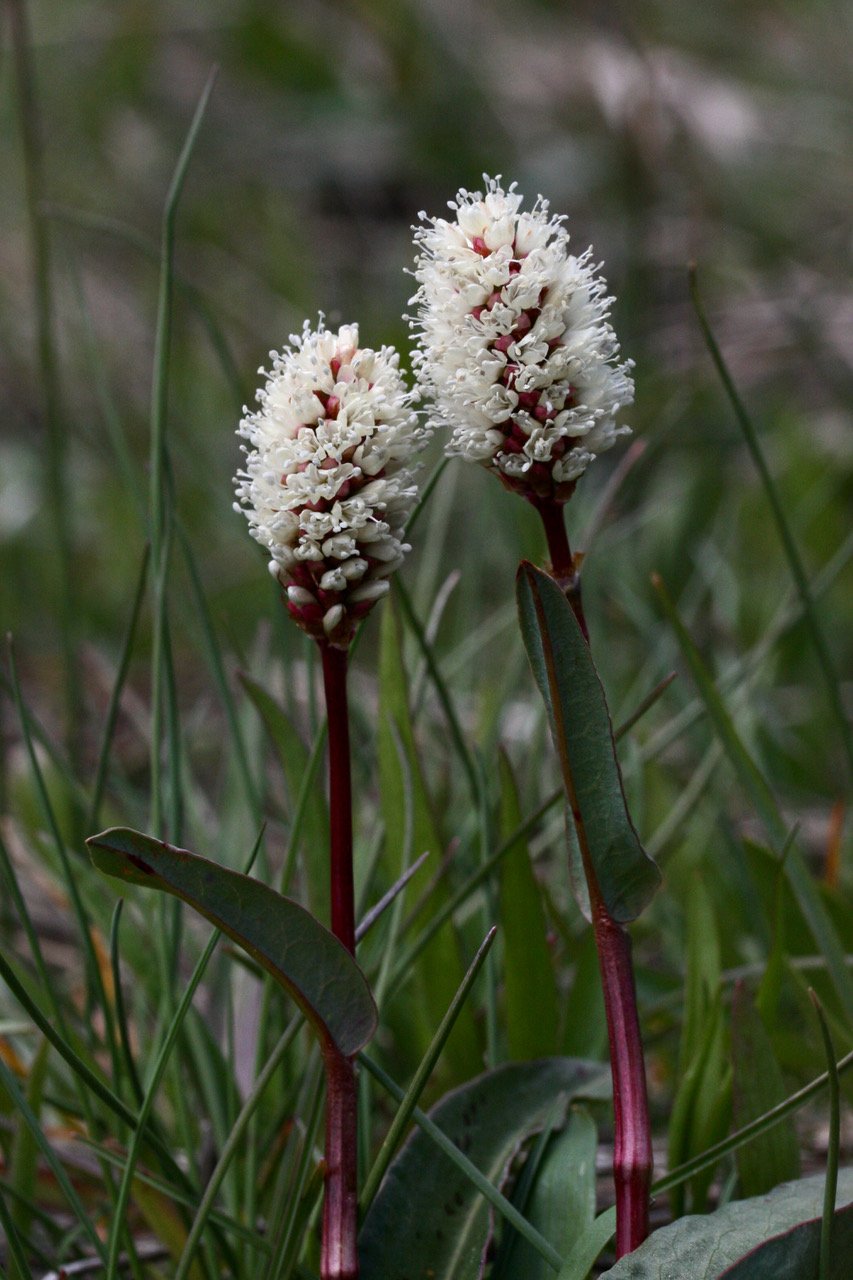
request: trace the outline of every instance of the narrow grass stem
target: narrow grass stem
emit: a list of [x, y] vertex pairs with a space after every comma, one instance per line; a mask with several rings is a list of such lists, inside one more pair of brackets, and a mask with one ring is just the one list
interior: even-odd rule
[[842, 701], [841, 686], [834, 660], [815, 606], [815, 594], [790, 525], [784, 503], [772, 475], [762, 447], [759, 435], [733, 380], [708, 320], [699, 291], [695, 266], [691, 266], [689, 281], [691, 300], [708, 350], [727, 395], [761, 480], [802, 606], [802, 614], [811, 638], [825, 684], [828, 700], [839, 728], [849, 771], [853, 776], [853, 729]]
[[7, 7], [20, 123], [27, 219], [31, 253], [38, 369], [47, 439], [45, 449], [47, 506], [53, 522], [54, 545], [52, 554], [58, 570], [60, 634], [64, 669], [68, 743], [73, 745], [80, 728], [81, 694], [75, 631], [75, 575], [73, 571], [73, 545], [69, 496], [74, 487], [68, 483], [67, 446], [68, 433], [62, 418], [58, 354], [54, 323], [53, 282], [49, 228], [42, 211], [43, 185], [43, 148], [31, 38], [26, 0], [9, 0]]
[[[616, 1194], [616, 1258], [636, 1250], [649, 1233], [649, 1197], [653, 1164], [645, 1069], [629, 936], [626, 929], [611, 917], [599, 895], [587, 843], [583, 820], [574, 796], [569, 797], [589, 886], [594, 934], [602, 982], [607, 1024], [614, 1099], [614, 1178]], [[564, 520], [563, 504], [538, 499], [534, 504], [542, 519], [553, 575], [565, 592], [584, 637], [590, 641], [582, 604], [578, 563], [570, 548]]]
[[[324, 1053], [327, 1084], [324, 1194], [320, 1280], [354, 1280], [358, 1275], [357, 1240], [358, 1214], [357, 1177], [357, 1085], [354, 1062], [329, 1046]], [[355, 913], [353, 864], [352, 795], [347, 688], [348, 652], [323, 642], [321, 652], [327, 715], [330, 806], [331, 927], [334, 934], [353, 955], [355, 951]]]

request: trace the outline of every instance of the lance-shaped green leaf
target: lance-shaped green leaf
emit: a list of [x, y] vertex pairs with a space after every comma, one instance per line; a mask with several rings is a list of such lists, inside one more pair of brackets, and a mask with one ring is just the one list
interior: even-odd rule
[[522, 562], [517, 577], [517, 597], [523, 638], [533, 672], [547, 708], [565, 786], [578, 835], [584, 871], [592, 893], [600, 898], [612, 918], [622, 924], [635, 919], [649, 902], [660, 882], [660, 872], [642, 847], [628, 813], [605, 694], [589, 649], [572, 609], [556, 581], [527, 562]]
[[[730, 1204], [715, 1213], [703, 1216], [689, 1216], [655, 1232], [640, 1248], [619, 1261], [607, 1274], [609, 1280], [682, 1280], [686, 1277], [699, 1276], [706, 1280], [803, 1280], [817, 1275], [821, 1228], [824, 1176], [820, 1175], [782, 1185], [765, 1195]], [[850, 1260], [853, 1255], [853, 1169], [846, 1169], [839, 1179], [828, 1274], [831, 1280], [845, 1280], [850, 1274]]]
[[[492, 1233], [491, 1208], [464, 1170], [422, 1128], [415, 1131], [392, 1164], [365, 1220], [358, 1240], [362, 1280], [477, 1280]], [[502, 1189], [508, 1180], [511, 1165], [525, 1141], [542, 1129], [549, 1117], [555, 1121], [555, 1101], [562, 1096], [566, 1109], [574, 1099], [606, 1100], [610, 1093], [609, 1070], [601, 1064], [566, 1058], [549, 1058], [518, 1064], [505, 1064], [448, 1093], [430, 1112], [430, 1120], [492, 1184]], [[586, 1224], [579, 1218], [577, 1229]]]
[[236, 942], [283, 987], [296, 1002], [326, 1048], [333, 1045], [343, 1056], [352, 1056], [369, 1041], [377, 1024], [377, 1013], [366, 978], [346, 948], [305, 909], [255, 879], [226, 868], [204, 858], [129, 829], [114, 828], [87, 840], [96, 868], [123, 881], [167, 892], [186, 902]]

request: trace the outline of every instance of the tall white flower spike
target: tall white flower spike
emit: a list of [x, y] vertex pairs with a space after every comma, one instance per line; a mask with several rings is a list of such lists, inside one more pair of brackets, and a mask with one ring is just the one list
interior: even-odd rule
[[590, 251], [578, 256], [571, 254], [563, 216], [549, 216], [549, 203], [540, 196], [531, 211], [521, 211], [522, 197], [512, 184], [507, 191], [485, 175], [486, 193], [462, 191], [448, 205], [455, 215], [451, 220], [420, 215], [423, 225], [415, 229], [418, 312], [412, 322], [418, 346], [414, 361], [420, 387], [435, 405], [435, 423], [453, 430], [446, 452], [487, 465], [508, 486], [535, 501], [566, 502], [589, 463], [630, 429], [615, 423], [616, 412], [633, 401], [632, 361], [619, 362], [619, 347], [609, 320], [611, 299]]
[[308, 634], [342, 649], [348, 645], [356, 625], [389, 588], [388, 579], [410, 548], [404, 541], [404, 529], [417, 495], [411, 458], [425, 444], [429, 433], [412, 409], [416, 394], [408, 391], [398, 368], [399, 357], [392, 347], [360, 348], [357, 325], [343, 325], [336, 334], [325, 329], [322, 316], [315, 332], [306, 320], [302, 334], [290, 336], [290, 346], [272, 355], [272, 371], [260, 370], [267, 382], [256, 394], [260, 407], [243, 418], [238, 431], [247, 441], [245, 466], [236, 474], [236, 509], [246, 516], [252, 536], [271, 553], [270, 570], [285, 588], [288, 611]]

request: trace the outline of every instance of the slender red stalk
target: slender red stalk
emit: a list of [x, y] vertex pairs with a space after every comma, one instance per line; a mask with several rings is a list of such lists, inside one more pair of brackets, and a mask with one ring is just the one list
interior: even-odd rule
[[579, 573], [569, 544], [564, 517], [564, 504], [552, 500], [535, 497], [531, 501], [543, 522], [551, 563], [549, 571], [562, 588], [571, 605], [585, 639], [590, 640], [581, 602]]
[[626, 929], [611, 918], [600, 901], [592, 913], [606, 1011], [614, 1100], [614, 1174], [617, 1219], [616, 1256], [621, 1257], [637, 1248], [647, 1237], [649, 1229], [649, 1201], [652, 1173], [652, 1154], [645, 1069], [638, 1016], [630, 937]]
[[[637, 1248], [648, 1235], [652, 1156], [646, 1077], [637, 1005], [630, 939], [626, 929], [610, 917], [593, 879], [589, 885], [595, 938], [604, 996], [614, 1097], [614, 1175], [617, 1216], [616, 1251], [617, 1259]], [[533, 501], [542, 519], [551, 559], [551, 573], [564, 589], [587, 643], [589, 638], [582, 605], [579, 574], [568, 542], [562, 504], [540, 499]], [[574, 815], [585, 867], [591, 867], [584, 828], [579, 812]]]
[[[357, 1085], [353, 1061], [329, 1046], [324, 1056], [327, 1081], [325, 1160], [325, 1185], [320, 1273], [322, 1280], [355, 1280], [358, 1276], [357, 1238], [358, 1220], [357, 1175]], [[327, 712], [330, 808], [331, 927], [336, 936], [353, 955], [355, 950], [355, 921], [352, 836], [352, 802], [347, 689], [347, 651], [323, 643], [321, 647]]]
[[325, 1188], [323, 1212], [320, 1274], [323, 1280], [356, 1280], [359, 1274], [357, 1248], [358, 1214], [357, 1163], [357, 1083], [353, 1061], [332, 1050], [327, 1051], [325, 1061], [327, 1084], [325, 1162]]
[[330, 794], [330, 864], [331, 886], [331, 930], [352, 954], [355, 950], [355, 922], [352, 839], [352, 805], [347, 684], [347, 651], [324, 643], [321, 647], [328, 726], [328, 751]]

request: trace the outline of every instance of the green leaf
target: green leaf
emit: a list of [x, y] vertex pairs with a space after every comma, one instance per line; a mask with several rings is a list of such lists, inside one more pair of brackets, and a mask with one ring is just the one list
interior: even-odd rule
[[[781, 1072], [760, 1015], [743, 983], [738, 981], [734, 989], [732, 1008], [733, 1120], [735, 1128], [740, 1128], [784, 1100], [787, 1094]], [[763, 1194], [779, 1184], [797, 1177], [800, 1169], [796, 1131], [792, 1119], [787, 1119], [737, 1151], [737, 1161], [742, 1193], [747, 1197]]]
[[[529, 1200], [523, 1207], [527, 1219], [565, 1258], [577, 1239], [592, 1226], [595, 1217], [597, 1132], [595, 1123], [585, 1107], [572, 1108], [565, 1130], [551, 1138], [541, 1164]], [[522, 1277], [526, 1280], [555, 1280], [554, 1273], [543, 1258], [517, 1236], [504, 1275], [514, 1278]]]
[[590, 892], [598, 894], [612, 919], [623, 924], [636, 918], [650, 901], [660, 882], [659, 870], [643, 849], [628, 813], [605, 694], [590, 653], [572, 609], [558, 585], [548, 575], [523, 561], [517, 575], [517, 597], [523, 637], [533, 671], [547, 708], [567, 795], [573, 811]]
[[[507, 1033], [510, 1056], [516, 1060], [545, 1056], [556, 1051], [558, 1032], [558, 994], [555, 974], [547, 939], [546, 922], [541, 893], [532, 867], [526, 842], [519, 838], [502, 861], [500, 871], [500, 924], [504, 947], [504, 971]], [[522, 820], [516, 787], [508, 759], [502, 751], [499, 760], [501, 791], [499, 835], [504, 839], [517, 830]]]
[[[490, 1237], [490, 1208], [475, 1187], [446, 1154], [438, 1150], [429, 1136], [418, 1129], [392, 1164], [365, 1220], [360, 1239], [362, 1280], [475, 1280], [479, 1276], [483, 1251]], [[607, 1067], [574, 1059], [551, 1058], [523, 1064], [506, 1064], [446, 1095], [429, 1114], [433, 1121], [491, 1182], [500, 1186], [507, 1178], [510, 1164], [522, 1143], [543, 1126], [558, 1097], [564, 1094], [567, 1103], [578, 1097], [605, 1099], [611, 1089]]]
[[352, 1056], [370, 1040], [378, 1021], [375, 1006], [364, 974], [340, 942], [300, 906], [256, 880], [132, 830], [115, 828], [88, 839], [93, 863], [100, 871], [127, 882], [170, 893], [192, 906], [247, 951], [292, 996], [325, 1045], [331, 1042], [344, 1056]]
[[[819, 1255], [824, 1176], [820, 1175], [782, 1185], [766, 1195], [730, 1204], [712, 1215], [685, 1218], [654, 1233], [640, 1248], [621, 1260], [606, 1273], [608, 1280], [682, 1280], [693, 1276], [708, 1280], [805, 1280], [816, 1275]], [[830, 1280], [848, 1280], [853, 1249], [853, 1169], [846, 1169], [840, 1177], [833, 1226]]]

